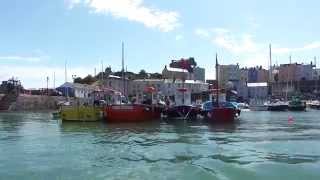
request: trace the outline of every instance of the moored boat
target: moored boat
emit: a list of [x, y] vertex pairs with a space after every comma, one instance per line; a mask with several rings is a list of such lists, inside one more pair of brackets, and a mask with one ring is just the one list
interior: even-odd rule
[[198, 114], [200, 113], [200, 108], [196, 106], [191, 105], [191, 93], [185, 88], [179, 88], [178, 90], [177, 88], [177, 93], [175, 95], [175, 104], [168, 107], [164, 110], [164, 114], [167, 118], [172, 119], [196, 119]]
[[311, 109], [315, 109], [320, 110], [320, 101], [318, 100], [313, 100], [315, 101], [311, 101], [309, 104], [309, 106]]
[[291, 111], [305, 111], [306, 109], [306, 102], [302, 101], [299, 97], [295, 96], [294, 96], [290, 102], [289, 100], [288, 109]]
[[[196, 119], [198, 114], [200, 113], [200, 108], [191, 104], [191, 91], [188, 89], [184, 87], [186, 77], [184, 77], [180, 80], [182, 80], [182, 88], [180, 88], [176, 89], [175, 98], [174, 102], [175, 101], [174, 105], [170, 105], [165, 109], [164, 114], [167, 118], [172, 119]], [[185, 59], [182, 58], [181, 60], [172, 60], [172, 63], [170, 63], [170, 67], [178, 68], [184, 70], [182, 71], [187, 71], [188, 74], [193, 73], [196, 66], [197, 65], [193, 58]]]
[[169, 108], [165, 110], [165, 115], [168, 117], [166, 118], [175, 119], [196, 119], [198, 114], [200, 113], [200, 109], [198, 107], [190, 105], [180, 105], [176, 106], [170, 107]]
[[[217, 89], [214, 89], [213, 92], [215, 92], [216, 96], [215, 101], [214, 100], [210, 103], [212, 103], [212, 107], [205, 115], [205, 120], [206, 120], [210, 123], [229, 123], [234, 122], [237, 116], [237, 114], [240, 115], [240, 110], [237, 108], [231, 103], [230, 104], [233, 106], [228, 106], [229, 103], [227, 102], [226, 105], [221, 105], [220, 101], [219, 100], [219, 93], [220, 91], [219, 86], [219, 82], [217, 82], [217, 87]], [[218, 73], [218, 65], [219, 67], [217, 55], [216, 53], [216, 79], [217, 81], [219, 80]]]
[[64, 106], [66, 107], [62, 107], [60, 113], [60, 117], [62, 121], [98, 121], [102, 119], [102, 108], [97, 106], [78, 106], [74, 107], [70, 106]]
[[159, 119], [161, 116], [161, 109], [152, 105], [138, 104], [117, 104], [119, 105], [113, 104], [115, 105], [109, 105], [105, 107], [104, 111], [104, 115], [107, 122], [120, 123], [134, 122], [138, 122], [156, 119]]
[[274, 100], [274, 101], [267, 103], [268, 111], [287, 111], [288, 109], [288, 103], [287, 103], [283, 101], [278, 100]]

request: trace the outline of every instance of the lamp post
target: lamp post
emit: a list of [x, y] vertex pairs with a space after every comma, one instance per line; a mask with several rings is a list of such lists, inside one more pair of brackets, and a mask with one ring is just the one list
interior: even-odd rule
[[49, 82], [49, 76], [46, 77], [47, 85], [47, 96], [49, 96], [49, 90], [48, 86]]

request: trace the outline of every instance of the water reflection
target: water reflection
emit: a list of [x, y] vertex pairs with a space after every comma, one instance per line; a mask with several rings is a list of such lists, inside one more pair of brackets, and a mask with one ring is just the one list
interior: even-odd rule
[[[158, 120], [140, 123], [134, 123], [110, 124], [102, 122], [60, 122], [49, 119], [49, 115], [44, 113], [16, 114], [0, 114], [0, 175], [6, 179], [19, 179], [14, 174], [22, 175], [36, 173], [48, 178], [59, 179], [51, 174], [62, 174], [66, 177], [80, 176], [84, 179], [94, 179], [98, 176], [102, 179], [107, 179], [111, 177], [122, 179], [134, 179], [132, 174], [139, 179], [160, 179], [184, 179], [192, 177], [192, 179], [204, 179], [194, 175], [198, 173], [210, 179], [215, 176], [219, 179], [237, 179], [246, 173], [249, 175], [256, 172], [264, 172], [264, 166], [272, 170], [276, 167], [284, 167], [285, 171], [297, 175], [306, 171], [310, 174], [319, 177], [319, 171], [311, 167], [319, 167], [320, 163], [320, 125], [316, 114], [289, 114], [295, 117], [294, 124], [287, 124], [288, 113], [258, 113], [245, 112], [241, 114], [241, 119], [232, 124], [211, 124], [200, 121]], [[278, 175], [285, 172], [269, 171]], [[250, 179], [260, 179], [265, 173], [256, 177]], [[292, 175], [287, 177], [291, 179], [297, 176]], [[234, 172], [234, 178], [228, 178]], [[68, 171], [62, 169], [73, 169]], [[12, 172], [11, 176], [8, 172]]]

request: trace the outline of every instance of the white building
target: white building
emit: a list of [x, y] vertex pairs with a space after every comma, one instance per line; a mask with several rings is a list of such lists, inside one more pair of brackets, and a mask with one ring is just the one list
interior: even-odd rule
[[183, 83], [184, 82], [180, 80], [164, 79], [140, 79], [136, 80], [133, 80], [130, 84], [129, 91], [129, 95], [138, 97], [142, 97], [146, 88], [151, 86], [155, 88], [159, 94], [161, 94], [165, 96], [175, 96], [179, 89], [182, 88], [186, 88], [188, 92], [192, 93], [190, 94], [201, 93], [207, 91], [208, 91], [209, 85], [209, 84], [202, 81], [188, 80], [187, 80]]
[[76, 98], [89, 99], [91, 95], [91, 93], [95, 90], [95, 86], [84, 84], [82, 84], [76, 83], [67, 82], [57, 88], [58, 90], [62, 91], [65, 96], [76, 97]]
[[[127, 78], [123, 79], [122, 77], [111, 75], [110, 75], [105, 79], [103, 80], [103, 84], [102, 82], [104, 88], [112, 89], [116, 91], [122, 92], [124, 95], [128, 95], [130, 81]], [[97, 82], [100, 83], [101, 85], [101, 82]]]
[[184, 80], [182, 79], [189, 80], [196, 80], [205, 82], [205, 69], [200, 67], [195, 67], [193, 73], [190, 73], [186, 70], [181, 69], [177, 68], [173, 68], [165, 66], [165, 67], [162, 72], [162, 75], [164, 79], [175, 79]]
[[265, 82], [261, 83], [249, 83], [247, 84], [248, 88], [248, 91], [249, 99], [253, 98], [260, 99], [266, 99], [268, 95], [268, 84]]

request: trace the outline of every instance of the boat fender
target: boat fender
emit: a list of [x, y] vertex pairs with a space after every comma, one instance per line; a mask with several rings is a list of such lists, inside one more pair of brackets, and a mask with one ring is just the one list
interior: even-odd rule
[[148, 107], [145, 108], [146, 111], [150, 111], [150, 108]]

